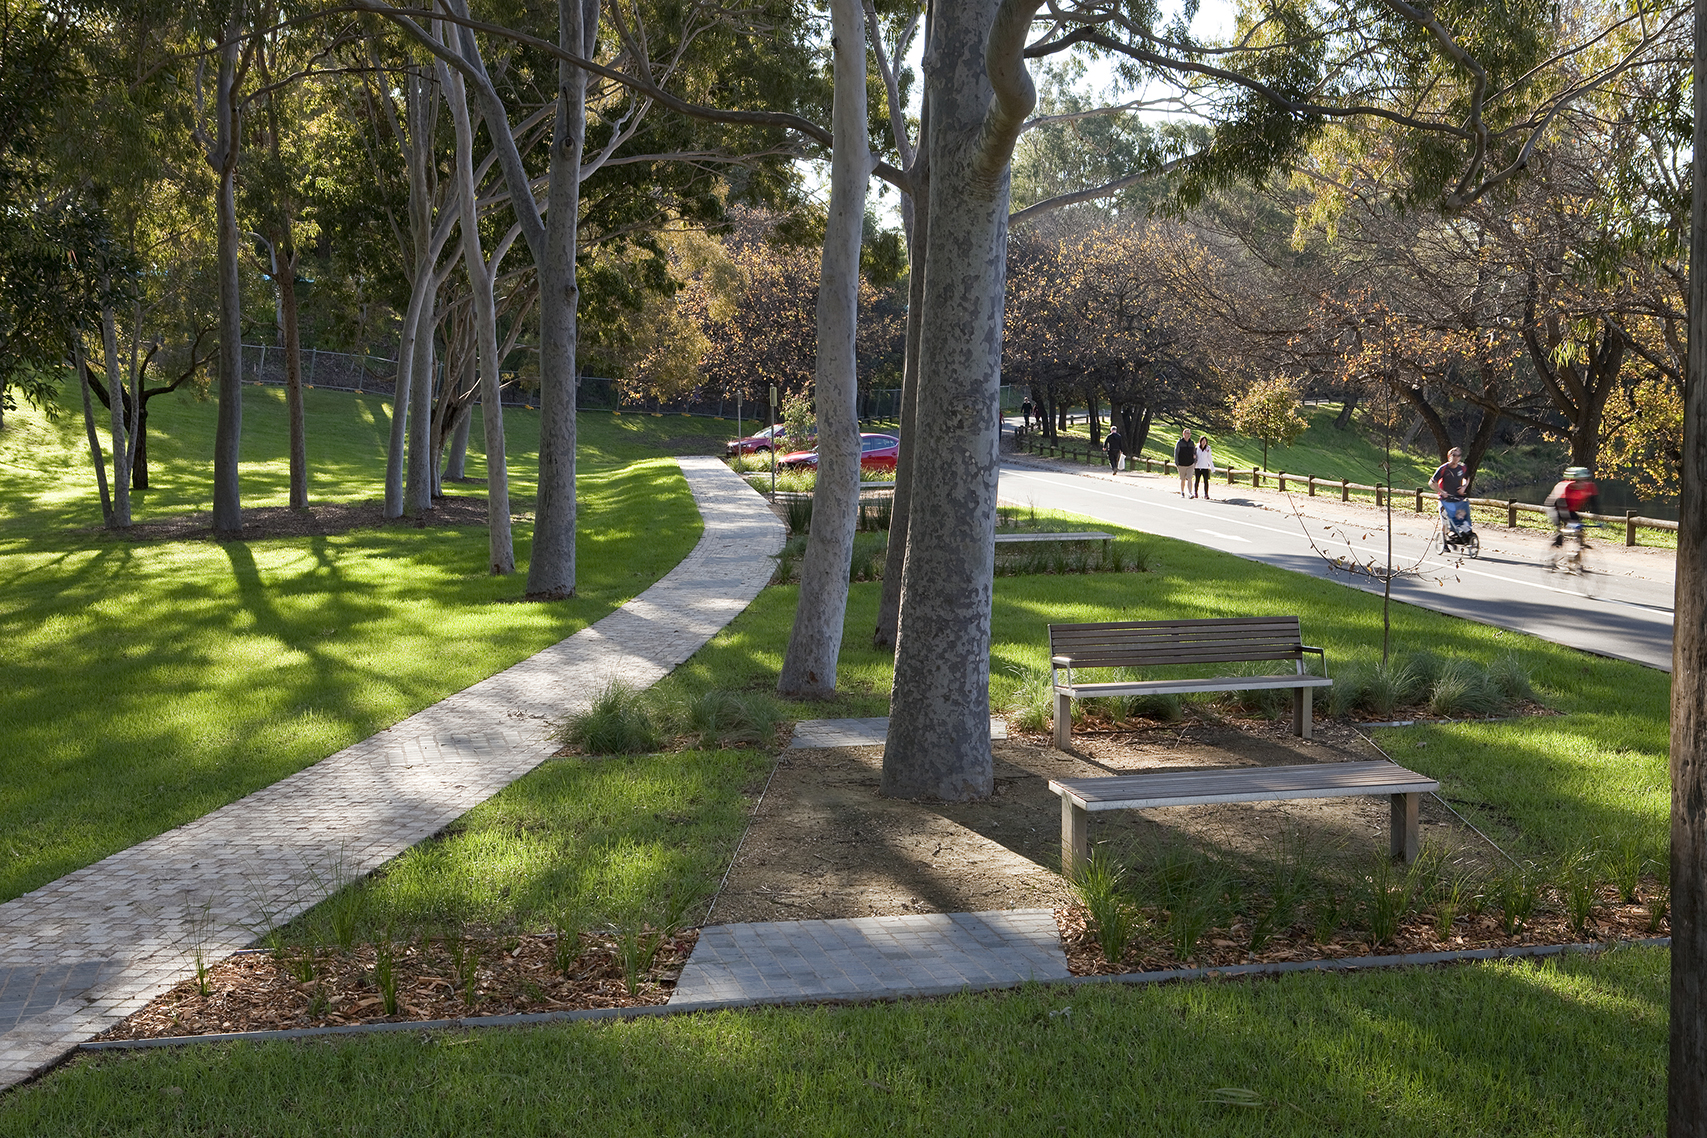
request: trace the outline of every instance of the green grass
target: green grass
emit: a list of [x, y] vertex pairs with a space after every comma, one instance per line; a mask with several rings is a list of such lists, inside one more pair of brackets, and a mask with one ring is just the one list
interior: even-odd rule
[[[517, 605], [524, 578], [493, 578], [485, 572], [485, 527], [388, 527], [327, 537], [234, 541], [135, 542], [103, 533], [78, 415], [53, 424], [26, 412], [9, 418], [0, 452], [0, 670], [8, 677], [0, 699], [0, 898], [10, 898], [275, 781], [585, 627], [648, 586], [690, 551], [702, 527], [676, 466], [662, 457], [684, 443], [680, 421], [590, 414], [582, 419], [578, 597], [549, 605]], [[342, 393], [309, 391], [313, 499], [354, 502], [381, 494], [385, 402]], [[138, 521], [206, 508], [214, 405], [183, 396], [155, 401], [150, 439], [154, 488], [139, 496]], [[288, 487], [281, 396], [276, 389], [246, 389], [244, 494], [247, 505], [283, 505]], [[527, 508], [537, 444], [537, 415], [508, 409], [506, 423], [517, 507]], [[517, 560], [525, 568], [531, 527], [516, 532]], [[483, 476], [483, 464], [472, 455], [469, 474]]]
[[1148, 988], [1048, 988], [894, 1005], [753, 1011], [616, 1024], [211, 1047], [80, 1058], [68, 1069], [0, 1101], [0, 1135], [453, 1135], [474, 1134], [1038, 1135], [1047, 1134], [1570, 1136], [1647, 1135], [1664, 1131], [1668, 955], [1629, 949], [1594, 959]]
[[[1467, 723], [1377, 731], [1375, 736], [1400, 762], [1443, 780], [1443, 794], [1517, 850], [1544, 857], [1568, 852], [1588, 838], [1636, 835], [1650, 852], [1663, 851], [1669, 826], [1667, 674], [1406, 605], [1392, 605], [1393, 649], [1494, 663], [1508, 656], [1529, 678], [1538, 700], [1559, 715], [1493, 723]], [[1381, 651], [1380, 598], [1180, 541], [1134, 533], [1100, 522], [1095, 525], [1145, 554], [1152, 569], [1139, 573], [999, 577], [994, 585], [991, 705], [1007, 706], [1028, 675], [1048, 670], [1047, 624], [1298, 613], [1308, 642], [1325, 647], [1331, 675], [1378, 664]], [[769, 689], [780, 668], [799, 590], [776, 585], [662, 684], [666, 690]], [[864, 581], [850, 586], [836, 701], [800, 715], [885, 715], [892, 674], [890, 655], [869, 648], [880, 584]], [[1088, 519], [1039, 511], [1039, 525], [1083, 529]]]
[[[1385, 483], [1385, 454], [1379, 439], [1372, 440], [1360, 427], [1338, 430], [1333, 425], [1338, 407], [1304, 407], [1299, 410], [1310, 426], [1291, 446], [1270, 444], [1266, 469], [1372, 485]], [[1232, 432], [1209, 429], [1217, 470], [1233, 467], [1245, 470], [1263, 466], [1262, 440], [1243, 437]], [[1425, 486], [1440, 461], [1427, 455], [1408, 453], [1395, 445], [1393, 456], [1393, 483], [1398, 489]], [[1170, 460], [1182, 426], [1190, 426], [1195, 437], [1205, 429], [1199, 421], [1166, 421], [1154, 420], [1142, 452], [1145, 457]]]
[[284, 931], [283, 943], [321, 947], [334, 942], [334, 911], [341, 905], [355, 909], [354, 938], [358, 943], [455, 927], [471, 933], [546, 932], [559, 925], [636, 929], [646, 922], [660, 928], [672, 910], [700, 920], [746, 826], [753, 796], [771, 767], [771, 756], [757, 750], [713, 750], [622, 757], [553, 759], [460, 818], [442, 835], [411, 849], [331, 905], [319, 905]]

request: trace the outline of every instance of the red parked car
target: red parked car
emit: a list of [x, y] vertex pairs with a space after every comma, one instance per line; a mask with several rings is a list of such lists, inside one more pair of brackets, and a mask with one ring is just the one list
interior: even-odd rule
[[[873, 433], [861, 433], [861, 469], [894, 471], [897, 463], [899, 441], [896, 436]], [[818, 458], [816, 451], [801, 451], [784, 455], [779, 461], [780, 466], [797, 468], [816, 467]]]
[[767, 427], [752, 435], [730, 441], [726, 446], [726, 454], [732, 456], [766, 452], [770, 452], [785, 432], [782, 424]]

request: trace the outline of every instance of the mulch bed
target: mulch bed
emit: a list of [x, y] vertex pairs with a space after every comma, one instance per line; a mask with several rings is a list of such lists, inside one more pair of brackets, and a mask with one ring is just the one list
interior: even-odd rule
[[104, 1040], [146, 1039], [224, 1033], [481, 1017], [524, 1013], [653, 1005], [667, 1002], [698, 937], [697, 929], [668, 936], [651, 935], [657, 950], [630, 992], [618, 939], [582, 933], [577, 957], [566, 971], [559, 967], [554, 935], [526, 935], [448, 943], [439, 938], [392, 946], [390, 966], [394, 979], [395, 1011], [387, 1014], [379, 955], [372, 944], [345, 950], [246, 952], [210, 966], [202, 979], [188, 978], [97, 1038]]
[[1647, 899], [1659, 887], [1646, 882], [1636, 903], [1623, 903], [1615, 888], [1604, 889], [1599, 906], [1582, 931], [1573, 930], [1564, 913], [1539, 909], [1508, 937], [1496, 912], [1456, 918], [1448, 938], [1440, 939], [1431, 914], [1412, 914], [1400, 921], [1392, 939], [1374, 944], [1366, 930], [1339, 928], [1325, 941], [1318, 942], [1310, 929], [1297, 925], [1271, 937], [1260, 952], [1250, 952], [1250, 923], [1243, 920], [1204, 932], [1191, 959], [1178, 959], [1164, 929], [1153, 921], [1139, 927], [1120, 962], [1105, 961], [1086, 910], [1077, 906], [1055, 911], [1070, 969], [1074, 975], [1113, 975], [1185, 968], [1340, 959], [1376, 955], [1417, 954], [1493, 948], [1626, 941], [1670, 935], [1669, 917], [1651, 929]]

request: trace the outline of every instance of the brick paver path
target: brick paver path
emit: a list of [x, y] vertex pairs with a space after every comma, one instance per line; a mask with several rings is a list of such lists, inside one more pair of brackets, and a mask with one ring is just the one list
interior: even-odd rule
[[587, 705], [613, 677], [646, 687], [684, 661], [750, 603], [771, 574], [784, 529], [770, 508], [721, 462], [708, 458], [679, 459], [705, 521], [703, 538], [691, 554], [652, 588], [596, 624], [524, 661], [290, 777], [175, 830], [106, 858], [0, 907], [0, 1088], [25, 1078], [191, 974], [198, 950], [211, 961], [249, 944], [264, 928], [297, 915], [342, 881], [370, 872], [531, 770], [552, 752], [548, 720]]
[[999, 912], [897, 915], [847, 919], [751, 923], [705, 927], [672, 995], [671, 1003], [727, 1002], [732, 1004], [899, 995], [919, 996], [1066, 978], [1070, 973], [1052, 911], [1044, 909]]

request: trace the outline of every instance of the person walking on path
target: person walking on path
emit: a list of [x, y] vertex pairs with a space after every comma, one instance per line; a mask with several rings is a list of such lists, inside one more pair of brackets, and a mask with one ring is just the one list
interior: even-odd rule
[[1119, 471], [1123, 442], [1118, 426], [1111, 424], [1104, 443], [1111, 467], [1111, 474], [1117, 475]]
[[1198, 497], [1198, 488], [1201, 487], [1201, 496], [1208, 501], [1210, 478], [1214, 469], [1212, 454], [1211, 441], [1208, 436], [1201, 436], [1198, 440], [1194, 468], [1194, 480], [1192, 497]]
[[1182, 432], [1174, 451], [1174, 460], [1180, 481], [1180, 494], [1183, 499], [1191, 493], [1195, 471], [1197, 451], [1189, 427], [1182, 427]]
[[1028, 394], [1022, 402], [1021, 407], [1023, 423], [1025, 429], [1029, 430], [1034, 406], [1031, 399]]

